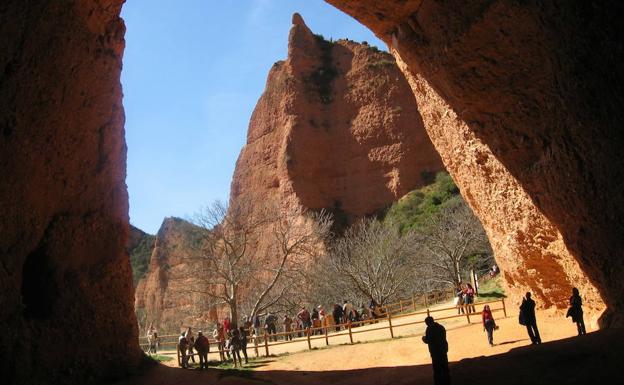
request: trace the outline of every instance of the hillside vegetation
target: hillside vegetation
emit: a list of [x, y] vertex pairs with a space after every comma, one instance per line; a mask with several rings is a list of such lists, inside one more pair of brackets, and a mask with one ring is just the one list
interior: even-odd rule
[[384, 220], [386, 224], [398, 226], [401, 232], [404, 233], [410, 230], [416, 230], [423, 227], [428, 219], [435, 215], [443, 208], [463, 201], [458, 188], [451, 177], [447, 172], [438, 172], [433, 183], [411, 192], [407, 194], [389, 208], [385, 215]]

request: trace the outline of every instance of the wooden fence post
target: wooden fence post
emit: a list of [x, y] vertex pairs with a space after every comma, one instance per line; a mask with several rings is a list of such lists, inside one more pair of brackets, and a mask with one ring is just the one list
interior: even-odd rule
[[351, 327], [352, 327], [350, 319], [347, 324], [348, 328], [349, 336], [351, 345], [352, 343], [353, 345], [353, 340]]
[[401, 298], [399, 302], [400, 308], [400, 313], [403, 313], [403, 304]]
[[259, 357], [258, 342], [258, 336], [256, 335], [254, 335], [254, 348], [256, 357]]
[[412, 294], [412, 307], [413, 311], [416, 311], [416, 307], [415, 298], [414, 294]]
[[310, 336], [311, 334], [311, 330], [309, 327], [305, 330], [307, 330], [306, 335], [307, 333], [307, 341], [309, 349], [310, 350], [312, 349], [311, 344]]
[[505, 301], [503, 297], [501, 300], [502, 301], [504, 316], [507, 317], [506, 307], [505, 305]]
[[179, 343], [177, 343], [176, 346], [177, 358], [178, 362], [178, 366], [181, 367], [181, 358], [180, 354]]
[[327, 347], [329, 345], [328, 332], [328, 326], [326, 323], [326, 327], [324, 329], [326, 343]]
[[467, 320], [467, 321], [470, 325], [471, 322], [470, 319], [470, 306], [465, 306], [465, 312]]
[[424, 296], [425, 303], [425, 307], [428, 308], [428, 293], [425, 293]]
[[264, 336], [265, 354], [266, 357], [270, 356], [269, 355], [268, 339], [268, 335], [265, 329]]
[[391, 315], [392, 314], [388, 313], [388, 318], [389, 326], [391, 337], [391, 338], [395, 338], [394, 337], [392, 326], [392, 322]]

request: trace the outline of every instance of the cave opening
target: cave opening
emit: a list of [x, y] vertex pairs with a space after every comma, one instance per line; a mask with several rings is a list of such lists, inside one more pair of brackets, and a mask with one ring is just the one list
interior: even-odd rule
[[53, 313], [56, 299], [59, 294], [55, 283], [56, 277], [54, 269], [44, 241], [38, 247], [27, 256], [23, 266], [22, 274], [21, 293], [21, 300], [23, 308], [23, 315], [25, 319], [43, 320], [49, 318]]

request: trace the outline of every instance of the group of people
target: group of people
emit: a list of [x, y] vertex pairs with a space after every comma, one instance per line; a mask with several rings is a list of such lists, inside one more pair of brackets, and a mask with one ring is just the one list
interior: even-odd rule
[[460, 283], [455, 289], [454, 305], [458, 308], [458, 314], [471, 313], [475, 313], [476, 311], [474, 304], [474, 299], [476, 292], [472, 285], [470, 283], [462, 284]]
[[[212, 334], [218, 349], [221, 361], [232, 359], [235, 367], [242, 366], [241, 351], [247, 365], [248, 361], [247, 350], [248, 337], [247, 332], [243, 326], [239, 328], [226, 317], [223, 323], [217, 322], [216, 326]], [[192, 328], [189, 327], [186, 331], [181, 333], [178, 339], [178, 347], [181, 359], [180, 363], [182, 368], [189, 368], [189, 361], [195, 362], [195, 350], [199, 358], [199, 369], [207, 369], [208, 365], [208, 360], [207, 356], [210, 351], [210, 341], [200, 330], [197, 334], [197, 338], [195, 338], [192, 332]]]
[[[435, 321], [432, 317], [428, 316], [424, 321], [427, 326], [425, 334], [422, 339], [428, 346], [432, 360], [432, 364], [434, 375], [434, 383], [437, 385], [446, 385], [450, 384], [450, 377], [448, 365], [448, 343], [446, 339], [446, 331], [444, 327]], [[541, 337], [537, 326], [535, 310], [536, 305], [535, 301], [531, 298], [531, 292], [526, 292], [519, 309], [519, 323], [527, 328], [527, 332], [532, 344], [536, 345], [542, 343]], [[577, 328], [578, 336], [586, 334], [585, 324], [583, 318], [582, 299], [577, 288], [572, 288], [572, 295], [569, 300], [570, 306], [565, 317], [571, 317]], [[493, 337], [494, 330], [498, 329], [489, 305], [485, 305], [482, 312], [482, 321], [483, 329], [487, 334], [487, 339], [490, 346], [494, 346]]]
[[[303, 337], [308, 329], [312, 329], [314, 334], [323, 334], [322, 328], [333, 328], [337, 331], [341, 330], [341, 324], [345, 324], [349, 322], [356, 322], [369, 319], [383, 318], [386, 315], [384, 310], [372, 297], [367, 305], [362, 303], [359, 310], [348, 300], [344, 300], [342, 305], [338, 303], [333, 305], [331, 312], [328, 312], [323, 305], [319, 305], [310, 309], [304, 306], [300, 308], [296, 315], [292, 316], [288, 314], [284, 314], [280, 322], [277, 316], [271, 312], [264, 314], [257, 314], [251, 321], [245, 316], [245, 324], [248, 330], [252, 329], [256, 338], [266, 333], [270, 341], [277, 341], [278, 325], [284, 334], [283, 340], [291, 340], [296, 336]], [[264, 322], [261, 321], [264, 316]]]

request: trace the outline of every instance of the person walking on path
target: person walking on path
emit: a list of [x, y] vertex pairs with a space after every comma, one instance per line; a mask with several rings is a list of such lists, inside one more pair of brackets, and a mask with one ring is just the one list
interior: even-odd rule
[[431, 356], [433, 369], [434, 381], [434, 385], [450, 385], [450, 377], [448, 365], [448, 343], [446, 339], [446, 331], [444, 327], [438, 323], [434, 321], [433, 317], [429, 316], [425, 318], [425, 323], [427, 326], [425, 334], [422, 338], [422, 341], [427, 344]]
[[248, 364], [247, 347], [248, 340], [247, 336], [247, 332], [245, 328], [244, 327], [240, 327], [239, 329], [240, 347], [242, 351], [245, 358], [245, 364]]
[[580, 296], [579, 292], [577, 288], [572, 288], [572, 295], [569, 300], [570, 304], [570, 307], [566, 316], [567, 317], [572, 317], [572, 322], [576, 323], [577, 326], [578, 336], [586, 334], [585, 324], [583, 319], [582, 300]]
[[199, 365], [199, 370], [208, 369], [208, 355], [210, 348], [210, 344], [208, 339], [203, 335], [202, 331], [198, 331], [197, 337], [194, 344], [195, 349], [198, 353], [200, 366]]
[[494, 346], [493, 339], [493, 331], [495, 330], [496, 326], [491, 310], [489, 305], [485, 305], [483, 309], [482, 315], [482, 319], [484, 330], [487, 332], [488, 342], [490, 346]]
[[541, 344], [541, 339], [538, 328], [536, 322], [535, 308], [536, 304], [531, 298], [531, 293], [527, 292], [524, 298], [520, 307], [520, 324], [525, 325], [527, 329], [528, 334], [531, 340], [532, 344]]
[[179, 337], [178, 342], [178, 348], [181, 358], [180, 366], [183, 368], [188, 368], [188, 357], [187, 353], [188, 349], [188, 343], [184, 332], [182, 332]]

